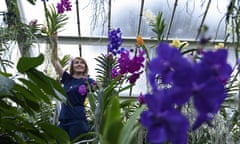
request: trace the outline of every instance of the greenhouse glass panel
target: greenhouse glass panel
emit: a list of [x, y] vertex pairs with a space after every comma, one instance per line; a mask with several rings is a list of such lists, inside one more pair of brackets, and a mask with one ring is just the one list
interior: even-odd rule
[[[177, 1], [179, 2], [175, 3], [175, 0], [171, 0], [163, 1], [154, 0], [152, 1], [146, 1], [145, 7], [145, 10], [148, 9], [152, 11], [156, 16], [157, 12], [162, 12], [166, 23], [165, 34], [169, 32], [169, 38], [191, 39], [195, 39], [199, 28], [208, 5], [208, 1], [185, 0]], [[215, 0], [210, 2], [205, 21], [202, 23], [210, 28], [209, 29], [208, 34], [212, 36], [213, 38], [216, 34], [217, 31], [218, 33], [217, 39], [223, 39], [225, 31], [224, 30], [225, 22], [223, 19], [225, 16], [227, 8], [227, 4], [229, 3], [229, 0], [223, 0], [220, 2], [219, 0]], [[144, 36], [148, 37], [153, 35], [152, 34], [149, 30], [145, 30], [145, 25], [142, 30], [144, 32]], [[168, 31], [173, 13], [174, 9], [174, 5], [176, 8], [172, 22], [172, 25], [170, 30]], [[146, 23], [145, 18], [143, 24], [145, 21]]]
[[[126, 0], [116, 0], [112, 1], [111, 10], [111, 16], [109, 19], [108, 13], [109, 7], [108, 2], [104, 1], [97, 3], [94, 1], [78, 1], [70, 3], [72, 4], [72, 11], [68, 12], [69, 20], [60, 35], [69, 36], [106, 36], [109, 29], [118, 27], [122, 29], [123, 35], [125, 37], [135, 37], [138, 32], [138, 28], [140, 34], [145, 37], [154, 37], [154, 33], [152, 32], [151, 27], [146, 20], [144, 13], [149, 9], [156, 16], [158, 12], [162, 12], [165, 23], [164, 35], [171, 39], [176, 37], [182, 39], [196, 39], [198, 30], [201, 25], [206, 25], [209, 29], [208, 34], [216, 39], [222, 40], [225, 35], [225, 20], [224, 20], [229, 0], [215, 1], [206, 1], [186, 0], [178, 1], [172, 0], [162, 1], [156, 0], [146, 1], [134, 0], [130, 1]], [[26, 23], [31, 21], [33, 19], [38, 19], [40, 23], [45, 23], [43, 5], [42, 1], [36, 1], [36, 5], [32, 5], [26, 1], [21, 1], [21, 5], [23, 13], [23, 18]], [[57, 0], [48, 1], [48, 5], [55, 4], [56, 6]], [[110, 25], [107, 24], [110, 19]], [[142, 9], [142, 16], [141, 13], [141, 5]], [[30, 11], [36, 11], [33, 13]]]

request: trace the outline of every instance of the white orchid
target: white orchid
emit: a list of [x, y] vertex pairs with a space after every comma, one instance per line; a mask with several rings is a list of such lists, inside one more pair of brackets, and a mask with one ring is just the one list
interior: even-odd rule
[[147, 23], [147, 24], [151, 25], [156, 23], [156, 15], [154, 15], [154, 14], [150, 9], [146, 9], [143, 11], [143, 15]]

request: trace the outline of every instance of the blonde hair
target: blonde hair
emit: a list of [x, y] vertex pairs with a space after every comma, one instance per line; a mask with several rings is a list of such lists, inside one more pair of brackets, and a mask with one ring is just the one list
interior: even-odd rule
[[82, 61], [85, 65], [85, 69], [83, 74], [86, 75], [88, 75], [89, 68], [88, 67], [86, 60], [81, 57], [76, 57], [71, 61], [70, 68], [70, 75], [72, 76], [74, 73], [73, 64], [74, 60], [78, 59], [78, 60]]

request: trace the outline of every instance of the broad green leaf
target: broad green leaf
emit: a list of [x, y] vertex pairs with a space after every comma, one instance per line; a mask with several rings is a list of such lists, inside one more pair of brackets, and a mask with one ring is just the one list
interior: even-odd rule
[[43, 73], [35, 69], [32, 69], [28, 71], [27, 74], [30, 80], [31, 79], [36, 84], [38, 88], [43, 90], [46, 94], [47, 95], [57, 98], [58, 100], [65, 101], [66, 99], [66, 94], [63, 88], [60, 83], [56, 80], [53, 79], [49, 77]]
[[104, 134], [103, 136], [105, 141], [106, 139], [107, 143], [112, 144], [118, 141], [119, 135], [123, 125], [121, 119], [120, 106], [119, 101], [119, 97], [115, 95], [115, 96], [112, 97], [111, 101], [111, 105], [107, 107], [107, 111], [106, 116], [105, 114], [106, 119], [104, 127]]
[[58, 127], [51, 124], [45, 123], [41, 123], [40, 126], [46, 134], [47, 134], [51, 137], [57, 140], [56, 143], [61, 144], [70, 144], [70, 139], [68, 135], [65, 131]]
[[17, 66], [17, 70], [22, 73], [23, 73], [42, 64], [44, 60], [44, 58], [43, 54], [41, 54], [37, 57], [21, 57], [18, 62]]
[[96, 98], [94, 94], [95, 93], [89, 93], [88, 96], [89, 101], [90, 105], [92, 111], [95, 112], [96, 106]]
[[34, 94], [35, 96], [34, 98], [38, 101], [43, 100], [47, 103], [50, 103], [50, 100], [46, 94], [33, 82], [25, 79], [20, 78], [19, 80], [24, 84], [26, 85], [28, 89], [32, 92], [33, 96]]
[[32, 111], [39, 111], [40, 109], [39, 101], [37, 100], [29, 90], [22, 86], [18, 84], [16, 84], [14, 88], [15, 92], [15, 96], [8, 97], [11, 99], [15, 102], [16, 102], [17, 105], [21, 106], [24, 110], [30, 114], [31, 114], [35, 113]]
[[58, 96], [56, 98], [60, 100], [66, 99], [67, 95], [66, 97], [66, 93], [61, 84], [59, 81], [55, 80], [50, 77], [45, 76], [48, 80], [53, 88], [56, 96]]
[[132, 132], [135, 132], [133, 131], [132, 131], [137, 124], [139, 123], [138, 118], [139, 120], [140, 115], [145, 109], [147, 107], [141, 106], [143, 107], [138, 108], [126, 123], [122, 129], [120, 133], [119, 139], [118, 140], [118, 144], [129, 144], [131, 141], [133, 137], [129, 137], [132, 135], [133, 136]]
[[29, 78], [30, 79], [36, 83], [39, 88], [39, 89], [43, 89], [44, 91], [45, 92], [50, 95], [53, 96], [55, 96], [55, 94], [54, 90], [52, 86], [52, 84], [48, 79], [46, 75], [45, 77], [45, 74], [41, 72], [36, 70], [37, 69], [31, 69], [31, 71], [27, 72], [27, 74]]
[[[11, 107], [11, 104], [7, 103], [2, 99], [0, 99], [0, 104], [1, 118], [2, 118], [6, 115], [7, 116], [11, 116], [15, 118], [15, 116], [20, 112], [18, 112], [16, 107]], [[0, 124], [1, 126], [1, 122]]]
[[19, 93], [21, 94], [24, 99], [29, 99], [29, 100], [38, 102], [40, 99], [39, 98], [35, 98], [35, 97], [32, 91], [31, 91], [27, 88], [20, 84], [16, 84], [14, 88], [14, 90], [15, 90]]

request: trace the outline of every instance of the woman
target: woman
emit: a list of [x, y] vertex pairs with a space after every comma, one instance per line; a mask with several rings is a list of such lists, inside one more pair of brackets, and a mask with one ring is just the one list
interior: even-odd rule
[[87, 133], [89, 129], [88, 123], [84, 106], [84, 102], [86, 97], [89, 90], [95, 90], [97, 86], [95, 80], [89, 77], [88, 72], [88, 66], [86, 62], [83, 58], [79, 57], [74, 58], [71, 63], [70, 68], [70, 73], [64, 71], [58, 59], [57, 42], [57, 35], [54, 35], [53, 38], [53, 45], [54, 43], [52, 62], [57, 74], [58, 74], [61, 79], [61, 83], [62, 83], [66, 92], [68, 99], [67, 103], [62, 103], [59, 119], [60, 122], [59, 127], [63, 129], [69, 134], [70, 138], [70, 140], [72, 140], [80, 135], [80, 134]]

